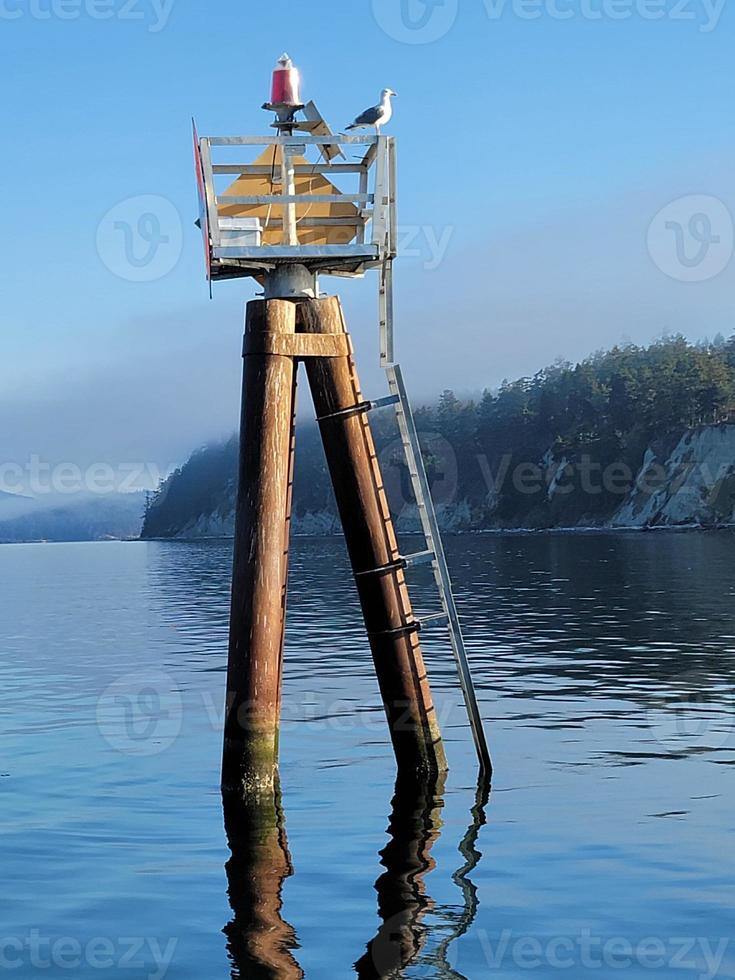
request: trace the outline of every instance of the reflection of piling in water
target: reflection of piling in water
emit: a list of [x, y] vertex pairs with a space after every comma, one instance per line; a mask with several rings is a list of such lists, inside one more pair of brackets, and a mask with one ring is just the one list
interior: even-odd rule
[[464, 865], [455, 872], [453, 880], [463, 892], [467, 917], [461, 932], [454, 939], [463, 934], [469, 929], [476, 914], [479, 903], [477, 897], [477, 889], [469, 876], [481, 859], [482, 854], [476, 847], [480, 830], [486, 823], [487, 818], [485, 811], [490, 799], [491, 786], [488, 780], [481, 776], [476, 793], [475, 803], [471, 811], [472, 819], [467, 831], [458, 848], [465, 861]]
[[[378, 895], [378, 910], [383, 923], [361, 959], [354, 965], [359, 980], [386, 980], [401, 975], [402, 970], [419, 963], [431, 965], [435, 976], [444, 980], [466, 980], [449, 965], [449, 947], [472, 927], [479, 904], [476, 888], [469, 876], [482, 857], [476, 846], [480, 829], [486, 823], [485, 808], [489, 800], [490, 782], [482, 776], [478, 786], [470, 825], [458, 848], [465, 862], [451, 877], [463, 896], [462, 907], [438, 906], [426, 891], [425, 878], [436, 865], [430, 853], [442, 830], [443, 792], [446, 778], [443, 774], [432, 781], [398, 779], [388, 831], [391, 839], [381, 853], [381, 862], [386, 869], [374, 884]], [[430, 945], [430, 928], [424, 921], [428, 912], [439, 921], [435, 932], [441, 940]]]
[[225, 828], [232, 855], [226, 866], [229, 898], [234, 917], [223, 930], [228, 940], [227, 947], [233, 963], [232, 976], [235, 980], [293, 980], [305, 975], [290, 951], [298, 946], [294, 929], [281, 917], [283, 881], [293, 873], [286, 837], [279, 788], [277, 784], [272, 792], [244, 799], [234, 794], [225, 794], [223, 798]]
[[472, 908], [476, 911], [477, 905], [476, 888], [468, 877], [480, 861], [482, 854], [476, 847], [480, 829], [487, 823], [486, 808], [490, 800], [491, 786], [488, 780], [481, 776], [476, 793], [475, 803], [471, 811], [472, 819], [467, 831], [459, 846], [459, 851], [465, 859], [465, 864], [457, 871], [453, 877], [456, 883], [460, 886], [471, 901]]
[[481, 860], [482, 854], [476, 847], [480, 829], [486, 824], [486, 814], [485, 810], [490, 798], [491, 785], [488, 779], [481, 774], [476, 793], [475, 802], [471, 810], [471, 822], [457, 849], [464, 859], [464, 864], [452, 875], [452, 879], [462, 893], [463, 907], [457, 912], [445, 915], [449, 927], [446, 935], [438, 945], [432, 959], [437, 969], [437, 977], [446, 978], [459, 978], [463, 976], [449, 966], [449, 950], [452, 945], [468, 932], [475, 920], [479, 906], [477, 887], [469, 876]]
[[357, 976], [363, 980], [391, 977], [414, 962], [424, 946], [427, 928], [423, 921], [425, 915], [434, 905], [426, 891], [424, 878], [436, 865], [429, 852], [441, 833], [442, 794], [446, 777], [441, 775], [424, 781], [398, 778], [388, 830], [391, 839], [381, 853], [381, 862], [386, 870], [376, 881], [375, 886], [378, 896], [378, 911], [383, 923], [361, 959], [355, 965]]

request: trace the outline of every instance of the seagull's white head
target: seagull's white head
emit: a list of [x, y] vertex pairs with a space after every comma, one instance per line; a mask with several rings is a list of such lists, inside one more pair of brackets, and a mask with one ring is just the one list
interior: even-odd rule
[[385, 100], [391, 97], [397, 97], [397, 93], [389, 88], [385, 88], [382, 92], [382, 96], [383, 100]]

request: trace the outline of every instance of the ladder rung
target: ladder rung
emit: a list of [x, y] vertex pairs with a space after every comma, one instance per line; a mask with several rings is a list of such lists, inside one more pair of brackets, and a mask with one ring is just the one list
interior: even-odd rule
[[370, 401], [370, 405], [371, 409], [378, 409], [398, 403], [400, 399], [399, 395], [390, 395], [374, 400]]
[[407, 567], [429, 563], [435, 560], [436, 556], [435, 552], [432, 550], [427, 550], [403, 557]]
[[430, 616], [424, 617], [419, 620], [419, 626], [421, 631], [427, 628], [432, 628], [436, 627], [449, 626], [450, 621], [448, 616], [444, 614], [438, 614]]

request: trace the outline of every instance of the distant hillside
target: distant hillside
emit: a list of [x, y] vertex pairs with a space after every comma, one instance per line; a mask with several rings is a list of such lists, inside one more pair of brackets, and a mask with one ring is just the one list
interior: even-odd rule
[[10, 493], [0, 490], [0, 506], [6, 503], [14, 502], [18, 500], [29, 499], [16, 494]]
[[[142, 537], [149, 538], [230, 536], [233, 532], [237, 473], [238, 439], [234, 435], [226, 443], [205, 447], [195, 452], [184, 466], [173, 473], [149, 502], [144, 521]], [[299, 430], [296, 463], [294, 512], [300, 529], [329, 532], [334, 529], [336, 511], [330, 482], [316, 425], [305, 425]]]
[[10, 493], [0, 490], [0, 521], [8, 520], [25, 512], [33, 505], [33, 500], [27, 496], [15, 493]]
[[[666, 338], [646, 348], [631, 345], [596, 354], [576, 366], [560, 362], [531, 377], [504, 383], [498, 391], [485, 393], [480, 402], [463, 402], [446, 390], [436, 404], [416, 411], [427, 468], [443, 526], [451, 530], [734, 523], [735, 514], [735, 337], [693, 346], [681, 337]], [[230, 535], [233, 531], [237, 452], [235, 437], [225, 444], [198, 450], [184, 467], [174, 473], [150, 502], [143, 528], [143, 537], [192, 537]], [[312, 424], [299, 432], [294, 502], [294, 529], [303, 533], [328, 533], [337, 529], [334, 503], [317, 430]], [[390, 411], [372, 416], [384, 477], [400, 529], [413, 530], [419, 524]]]
[[0, 543], [9, 543], [43, 541], [89, 541], [113, 539], [135, 539], [140, 535], [145, 507], [145, 493], [130, 493], [73, 499], [51, 506], [44, 500], [35, 501], [6, 494], [0, 502]]

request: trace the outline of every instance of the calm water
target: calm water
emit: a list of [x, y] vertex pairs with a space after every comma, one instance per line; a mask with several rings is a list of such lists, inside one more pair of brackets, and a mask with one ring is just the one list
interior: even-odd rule
[[[451, 562], [496, 767], [492, 797], [485, 808], [476, 797], [473, 752], [448, 649], [439, 637], [424, 644], [452, 767], [445, 787], [395, 787], [391, 752], [341, 541], [295, 542], [286, 659], [280, 803], [255, 816], [227, 812], [228, 847], [218, 786], [230, 551], [225, 542], [0, 546], [0, 716], [2, 720], [0, 970], [11, 976], [170, 978], [403, 976], [429, 978], [557, 976], [735, 977], [733, 926], [735, 571], [732, 534], [465, 537], [448, 541]], [[418, 609], [433, 608], [428, 578], [415, 576]]]

